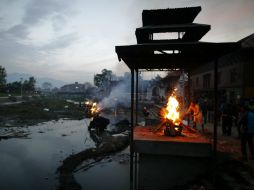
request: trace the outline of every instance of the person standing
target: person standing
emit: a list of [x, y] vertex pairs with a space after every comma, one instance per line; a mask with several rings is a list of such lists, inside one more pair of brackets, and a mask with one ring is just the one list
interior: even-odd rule
[[254, 147], [253, 143], [254, 129], [254, 103], [252, 100], [249, 105], [245, 105], [245, 112], [242, 116], [239, 121], [240, 131], [241, 145], [241, 149], [243, 160], [247, 160], [247, 143], [248, 145], [251, 156], [251, 159], [254, 159]]
[[204, 130], [203, 121], [202, 123], [203, 118], [202, 117], [202, 113], [198, 105], [199, 104], [197, 104], [192, 101], [186, 113], [187, 114], [192, 114], [193, 118], [193, 128], [195, 129], [197, 128], [197, 124], [199, 124], [202, 128], [202, 130]]
[[145, 118], [148, 118], [149, 114], [149, 112], [146, 106], [145, 108], [144, 106], [143, 110], [143, 114]]
[[233, 121], [233, 115], [232, 104], [230, 103], [226, 103], [226, 102], [221, 105], [221, 109], [222, 125], [222, 131], [223, 135], [231, 136], [231, 133]]
[[205, 124], [207, 123], [207, 119], [208, 107], [207, 99], [204, 99], [201, 104], [201, 109], [204, 121], [204, 125]]

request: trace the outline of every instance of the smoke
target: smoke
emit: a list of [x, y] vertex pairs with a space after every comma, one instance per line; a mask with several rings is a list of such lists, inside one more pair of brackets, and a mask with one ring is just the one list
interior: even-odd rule
[[179, 97], [184, 97], [184, 89], [180, 83], [179, 84], [179, 80], [176, 84], [175, 89], [176, 89], [175, 92], [178, 97], [181, 96]]
[[176, 95], [181, 97], [185, 97], [185, 91], [184, 91], [186, 83], [187, 83], [188, 79], [188, 78], [187, 74], [183, 72], [180, 76], [178, 81], [175, 86], [176, 91]]
[[126, 81], [121, 81], [119, 84], [112, 89], [108, 97], [106, 97], [99, 103], [100, 107], [105, 108], [114, 108], [119, 106], [129, 108], [131, 104], [130, 102], [131, 102], [130, 86], [130, 82]]

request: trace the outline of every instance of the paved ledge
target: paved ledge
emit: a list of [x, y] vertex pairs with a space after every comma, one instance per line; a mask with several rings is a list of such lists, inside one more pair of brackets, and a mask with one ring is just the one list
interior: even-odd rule
[[152, 132], [151, 127], [147, 126], [145, 127], [135, 127], [134, 132], [134, 151], [139, 153], [159, 155], [169, 155], [178, 156], [201, 157], [210, 157], [212, 153], [212, 146], [210, 140], [208, 139], [199, 132], [195, 133], [191, 133], [183, 129], [182, 136], [172, 137], [164, 136], [162, 132], [158, 132], [156, 133]]

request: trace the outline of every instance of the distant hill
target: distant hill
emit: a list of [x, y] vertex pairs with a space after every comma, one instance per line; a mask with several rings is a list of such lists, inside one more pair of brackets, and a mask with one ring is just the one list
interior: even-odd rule
[[[34, 76], [36, 80], [36, 85], [37, 87], [41, 87], [44, 82], [48, 82], [52, 84], [53, 87], [57, 87], [58, 88], [68, 83], [60, 80], [49, 78], [43, 77], [41, 78]], [[20, 81], [22, 77], [23, 81], [26, 80], [30, 79], [28, 78], [33, 76], [32, 75], [24, 73], [9, 73], [11, 74], [7, 74], [6, 80], [7, 78], [7, 83], [11, 83], [16, 81]]]

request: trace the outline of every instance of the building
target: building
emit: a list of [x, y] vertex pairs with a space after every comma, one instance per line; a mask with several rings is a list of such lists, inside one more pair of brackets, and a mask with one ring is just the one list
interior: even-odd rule
[[[138, 115], [134, 106], [138, 103], [134, 98], [134, 88], [135, 90], [134, 75], [137, 78], [139, 72], [143, 70], [150, 71], [158, 70], [161, 71], [183, 70], [189, 73], [205, 63], [215, 60], [214, 70], [217, 74], [217, 59], [223, 55], [239, 49], [239, 43], [222, 43], [202, 42], [198, 41], [210, 30], [210, 25], [193, 23], [194, 20], [201, 10], [201, 7], [185, 7], [185, 8], [151, 10], [144, 10], [142, 14], [143, 27], [137, 28], [136, 31], [137, 44], [121, 46], [116, 46], [116, 51], [119, 61], [123, 61], [131, 70], [131, 110], [130, 159], [130, 182], [132, 189], [169, 189], [179, 184], [183, 184], [197, 176], [209, 168], [212, 151], [211, 141], [200, 136], [192, 137], [187, 135], [182, 138], [168, 137], [152, 132], [151, 128], [156, 126], [144, 127], [139, 126], [134, 124], [134, 110], [136, 113], [136, 124]], [[215, 156], [217, 149], [217, 130], [215, 130], [213, 142], [213, 151]], [[166, 34], [166, 38], [157, 38], [161, 33]], [[217, 122], [214, 122], [214, 130], [217, 129]], [[217, 88], [214, 88], [214, 94], [217, 94]], [[214, 106], [217, 107], [217, 101], [214, 101]], [[139, 95], [136, 90], [136, 97]], [[215, 110], [216, 115], [218, 110]]]
[[59, 90], [60, 93], [85, 93], [85, 92], [91, 85], [88, 83], [82, 84], [78, 84], [80, 83], [76, 82], [73, 84], [69, 84], [62, 86]]
[[[252, 76], [254, 69], [254, 34], [253, 34], [239, 41], [242, 44], [240, 49], [229, 54], [223, 56], [218, 59], [218, 84], [219, 100], [233, 101], [236, 102], [241, 99], [250, 98], [254, 98], [254, 77]], [[206, 97], [213, 100], [214, 79], [213, 62], [210, 62], [192, 71], [190, 76], [191, 82], [190, 81], [191, 86], [192, 96], [196, 98], [202, 97]]]

